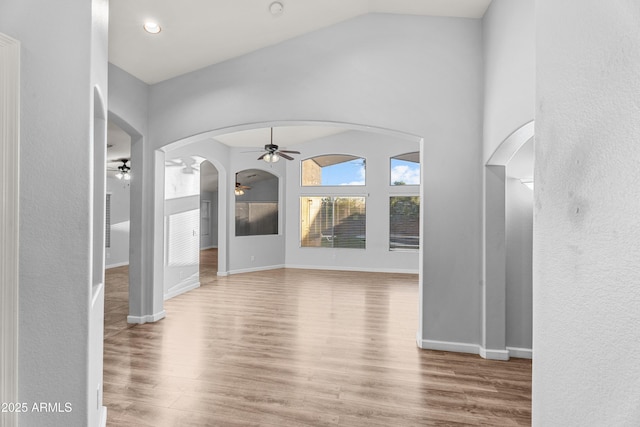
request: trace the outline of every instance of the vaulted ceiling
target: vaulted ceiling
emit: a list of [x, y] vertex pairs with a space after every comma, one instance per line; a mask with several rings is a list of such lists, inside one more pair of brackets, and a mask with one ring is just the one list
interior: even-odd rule
[[[217, 63], [368, 13], [384, 13], [481, 18], [492, 0], [266, 0], [110, 0], [109, 46], [109, 61], [147, 83], [152, 84]], [[149, 34], [142, 28], [146, 21], [155, 21], [162, 27], [158, 34]], [[271, 7], [274, 2], [282, 5], [282, 11]]]
[[[152, 84], [217, 63], [234, 58], [367, 13], [382, 13], [474, 18], [482, 18], [492, 0], [246, 0], [110, 0], [109, 45], [109, 61], [148, 84]], [[277, 127], [274, 135], [275, 143], [283, 147], [344, 131], [339, 128], [313, 126]], [[269, 142], [269, 127], [220, 136], [215, 139], [233, 147], [260, 147]], [[128, 147], [117, 128], [109, 128], [109, 141], [118, 151], [110, 150], [109, 159], [128, 157]], [[162, 29], [158, 34], [150, 34], [142, 28], [147, 21], [157, 22]]]

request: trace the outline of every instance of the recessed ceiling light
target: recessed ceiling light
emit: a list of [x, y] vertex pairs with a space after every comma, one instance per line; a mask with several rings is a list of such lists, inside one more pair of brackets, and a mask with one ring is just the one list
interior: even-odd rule
[[276, 16], [282, 14], [283, 12], [283, 5], [281, 2], [277, 1], [272, 3], [271, 4], [269, 8], [269, 9], [272, 15]]
[[157, 22], [147, 21], [143, 26], [144, 30], [148, 32], [148, 33], [155, 34], [159, 33], [161, 31], [161, 27], [160, 26]]

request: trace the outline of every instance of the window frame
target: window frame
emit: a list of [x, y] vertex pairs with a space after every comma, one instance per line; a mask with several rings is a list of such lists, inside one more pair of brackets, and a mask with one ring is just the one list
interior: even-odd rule
[[[405, 187], [410, 187], [413, 189], [420, 186], [420, 178], [417, 184], [394, 184], [394, 181], [392, 181], [393, 163], [394, 160], [417, 164], [419, 168], [419, 177], [422, 173], [422, 166], [421, 162], [419, 158], [420, 154], [420, 151], [414, 151], [410, 152], [404, 153], [394, 155], [389, 157], [388, 185], [393, 189]], [[413, 162], [409, 160], [405, 160], [398, 157], [413, 155], [416, 154], [418, 155], [418, 162]]]
[[[300, 160], [300, 171], [299, 169], [300, 180], [299, 184], [301, 188], [364, 188], [367, 184], [367, 158], [359, 155], [343, 153], [330, 153], [328, 154], [323, 154], [317, 155]], [[326, 185], [320, 184], [304, 184], [304, 162], [313, 160], [317, 158], [326, 157], [330, 157], [332, 156], [340, 156], [351, 157], [353, 158], [342, 163], [350, 162], [356, 160], [362, 160], [364, 164], [364, 168], [365, 172], [364, 177], [363, 184], [352, 185], [348, 184], [330, 184]], [[341, 163], [335, 163], [334, 165], [329, 165], [324, 167], [330, 167]]]
[[[368, 238], [367, 229], [367, 207], [369, 195], [360, 193], [356, 194], [321, 193], [313, 193], [309, 194], [300, 194], [299, 197], [298, 207], [299, 211], [298, 220], [298, 244], [300, 249], [311, 249], [322, 248], [326, 249], [367, 250], [367, 242]], [[364, 203], [364, 232], [363, 247], [321, 246], [309, 246], [303, 244], [303, 234], [304, 236], [302, 220], [303, 212], [302, 203], [303, 199], [310, 199], [313, 198], [320, 198], [318, 199], [330, 198], [334, 200], [339, 198], [362, 199]], [[335, 233], [332, 233], [331, 239], [335, 238]], [[321, 242], [324, 237], [321, 231]]]
[[[422, 196], [417, 192], [410, 192], [406, 193], [392, 193], [388, 194], [388, 204], [389, 208], [388, 213], [388, 240], [387, 244], [389, 252], [419, 252], [421, 248], [420, 235], [421, 237], [420, 222], [420, 214], [422, 202]], [[392, 202], [391, 204], [393, 198], [411, 198], [414, 197], [418, 198], [419, 205], [418, 206], [417, 221], [418, 219], [418, 235], [417, 233], [418, 242], [417, 247], [392, 247], [392, 223], [391, 210]]]

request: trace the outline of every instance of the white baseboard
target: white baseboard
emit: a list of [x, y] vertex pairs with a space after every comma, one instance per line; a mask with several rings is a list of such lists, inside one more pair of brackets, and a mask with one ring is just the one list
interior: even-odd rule
[[532, 359], [532, 350], [533, 349], [527, 348], [506, 347], [508, 348], [506, 348], [508, 352], [510, 357], [518, 358], [531, 359]]
[[480, 345], [464, 343], [430, 340], [423, 340], [416, 336], [416, 341], [419, 348], [429, 350], [434, 350], [463, 353], [476, 354], [485, 359], [507, 361], [511, 357], [517, 357], [526, 358], [526, 351], [532, 352], [530, 349], [508, 348], [504, 350], [490, 349], [486, 349]]
[[169, 290], [164, 296], [165, 301], [172, 298], [189, 291], [200, 287], [200, 282], [199, 281], [195, 282], [183, 282], [169, 289]]
[[453, 352], [476, 354], [479, 354], [480, 350], [480, 345], [455, 342], [451, 342], [431, 340], [424, 340], [417, 338], [417, 344], [419, 348], [429, 350], [435, 350]]
[[509, 360], [509, 356], [510, 356], [509, 352], [505, 349], [505, 350], [492, 349], [488, 349], [479, 346], [479, 354], [482, 358], [492, 360], [500, 360], [505, 361]]
[[102, 406], [100, 410], [100, 416], [99, 427], [106, 427], [107, 423], [107, 408], [104, 406]]
[[201, 251], [204, 250], [212, 249], [217, 248], [219, 247], [215, 245], [211, 245], [213, 246], [209, 246], [200, 248]]
[[225, 271], [218, 271], [216, 276], [225, 277], [229, 275], [229, 273]]
[[143, 324], [149, 322], [155, 322], [160, 320], [166, 317], [166, 313], [163, 309], [161, 312], [152, 315], [140, 316], [131, 316], [131, 315], [127, 317], [127, 322], [133, 324]]
[[324, 265], [290, 265], [288, 264], [284, 266], [285, 268], [298, 269], [320, 270], [343, 271], [368, 272], [383, 273], [411, 274], [417, 274], [419, 273], [418, 269], [405, 269], [383, 268], [374, 268], [356, 267], [338, 266], [332, 265], [328, 266]]
[[127, 261], [125, 262], [123, 262], [111, 264], [105, 266], [105, 269], [109, 269], [124, 266], [128, 266], [129, 264], [129, 262]]
[[[254, 272], [270, 270], [285, 268], [285, 265], [273, 265], [269, 266], [265, 266], [257, 267], [242, 269], [235, 270], [231, 270], [226, 274], [230, 275], [234, 275], [237, 274]], [[219, 271], [218, 275], [221, 275]]]

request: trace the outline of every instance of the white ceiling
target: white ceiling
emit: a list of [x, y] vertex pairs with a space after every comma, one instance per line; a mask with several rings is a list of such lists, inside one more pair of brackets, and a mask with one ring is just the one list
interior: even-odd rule
[[[337, 134], [348, 130], [342, 127], [330, 126], [286, 126], [282, 127], [273, 127], [273, 143], [277, 145], [282, 149], [301, 143]], [[243, 147], [261, 149], [267, 144], [271, 143], [271, 139], [270, 128], [259, 128], [250, 130], [231, 133], [214, 137], [220, 142], [232, 147]]]
[[[268, 11], [274, 0], [138, 0], [110, 0], [109, 49], [109, 61], [147, 83], [152, 84], [217, 63], [368, 13], [382, 13], [481, 18], [492, 0], [280, 0], [284, 7], [283, 13], [275, 16]], [[274, 143], [283, 148], [346, 131], [340, 127], [318, 126], [274, 127]], [[217, 136], [217, 140], [232, 147], [251, 147], [259, 149], [270, 142], [269, 127]], [[109, 160], [130, 157], [130, 137], [111, 122], [108, 129]], [[142, 27], [147, 20], [156, 20], [163, 28], [157, 36], [146, 33]], [[217, 171], [204, 168], [203, 173], [214, 183]], [[527, 171], [517, 169], [514, 162], [513, 173], [522, 176]], [[523, 160], [522, 165], [533, 163]]]
[[[483, 15], [492, 0], [280, 0], [284, 7], [283, 13], [275, 16], [268, 11], [273, 0], [134, 0], [110, 0], [109, 48], [109, 61], [147, 83], [152, 84], [217, 63], [368, 13], [385, 13], [479, 18]], [[163, 30], [157, 35], [147, 34], [142, 28], [146, 20], [156, 20]]]

